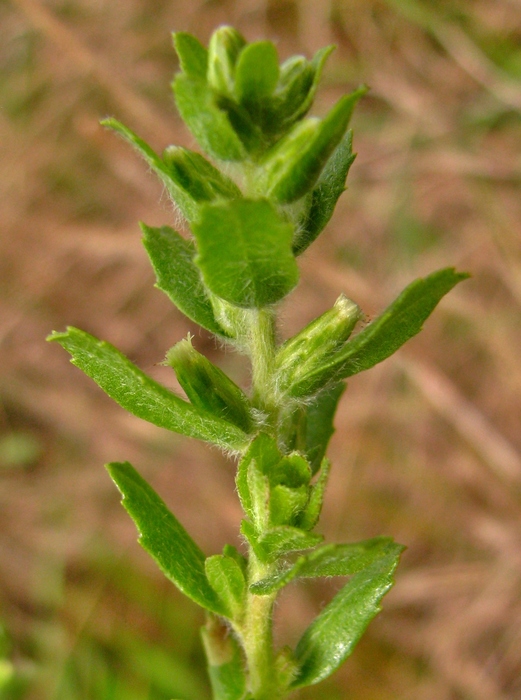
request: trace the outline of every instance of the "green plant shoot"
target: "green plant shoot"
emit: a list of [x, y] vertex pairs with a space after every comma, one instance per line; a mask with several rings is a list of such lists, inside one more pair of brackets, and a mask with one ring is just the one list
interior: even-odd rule
[[[309, 115], [323, 68], [332, 46], [318, 52], [310, 61], [298, 55], [280, 64], [274, 44], [264, 41], [249, 43], [235, 29], [225, 26], [214, 32], [207, 50], [194, 36], [180, 31], [173, 36], [180, 67], [172, 86], [180, 115], [205, 155], [177, 146], [168, 146], [161, 156], [128, 128], [112, 118], [101, 122], [126, 140], [157, 175], [192, 232], [188, 238], [167, 226], [155, 228], [142, 224], [143, 242], [157, 277], [157, 285], [184, 314], [251, 361], [251, 385], [239, 388], [223, 371], [198, 352], [191, 338], [182, 339], [166, 353], [165, 364], [173, 368], [187, 398], [182, 398], [145, 375], [113, 346], [75, 328], [49, 336], [69, 351], [72, 361], [127, 411], [158, 426], [217, 446], [237, 460], [236, 486], [244, 514], [241, 529], [244, 553], [229, 545], [207, 557], [151, 487], [128, 462], [108, 464], [108, 471], [121, 493], [124, 506], [138, 529], [140, 542], [171, 582], [208, 613], [202, 633], [214, 700], [283, 700], [299, 689], [320, 682], [334, 672], [352, 652], [390, 588], [403, 547], [387, 536], [349, 544], [325, 544], [316, 529], [331, 465], [325, 455], [345, 379], [386, 359], [418, 332], [441, 298], [467, 276], [449, 267], [412, 282], [376, 320], [357, 332], [362, 311], [342, 293], [334, 306], [282, 344], [276, 319], [279, 305], [299, 282], [298, 256], [314, 241], [330, 220], [354, 159], [349, 121], [354, 107], [366, 91], [363, 86], [340, 99], [322, 119]], [[295, 649], [275, 649], [272, 636], [274, 603], [279, 592], [297, 578], [347, 577], [347, 582], [303, 633]]]

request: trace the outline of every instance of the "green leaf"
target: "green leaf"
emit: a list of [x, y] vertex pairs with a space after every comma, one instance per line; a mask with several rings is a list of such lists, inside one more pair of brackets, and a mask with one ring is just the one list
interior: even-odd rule
[[174, 78], [173, 87], [177, 107], [183, 120], [203, 150], [215, 158], [227, 161], [240, 161], [245, 159], [247, 154], [242, 142], [230, 123], [227, 114], [217, 106], [213, 93], [206, 83], [201, 80], [195, 80], [184, 74], [180, 73]]
[[159, 178], [167, 190], [174, 203], [178, 206], [184, 216], [190, 221], [197, 215], [197, 206], [190, 194], [183, 190], [175, 180], [170, 169], [150, 146], [130, 129], [112, 117], [101, 121], [102, 125], [114, 131], [126, 141], [142, 156], [145, 161]]
[[411, 283], [385, 311], [382, 315], [369, 325], [352, 340], [348, 342], [327, 361], [314, 371], [302, 376], [288, 391], [291, 396], [300, 397], [314, 393], [331, 381], [337, 381], [368, 369], [390, 356], [406, 342], [420, 331], [425, 321], [442, 298], [459, 282], [469, 277], [468, 273], [458, 273], [452, 268], [446, 268]]
[[170, 146], [163, 152], [163, 161], [172, 179], [194, 202], [194, 211], [198, 214], [197, 203], [211, 201], [218, 198], [231, 199], [241, 196], [241, 191], [233, 181], [222, 173], [201, 155], [188, 149], [178, 146]]
[[293, 120], [300, 119], [308, 112], [314, 101], [323, 71], [323, 69], [327, 60], [336, 47], [333, 45], [321, 48], [317, 51], [310, 63], [313, 70], [313, 80], [306, 97], [300, 104], [296, 103], [296, 108], [292, 117]]
[[182, 592], [202, 607], [219, 615], [226, 613], [224, 607], [206, 577], [204, 566], [205, 558], [203, 553], [191, 538], [183, 527], [152, 488], [128, 462], [107, 464], [107, 469], [123, 497], [122, 503], [136, 525], [139, 533], [139, 543], [154, 559], [167, 578], [173, 582]]
[[381, 599], [393, 584], [393, 574], [399, 561], [399, 552], [392, 552], [387, 555], [378, 558], [372, 564], [355, 574], [349, 582], [333, 599], [310, 625], [296, 647], [295, 655], [301, 669], [291, 687], [298, 688], [315, 684], [331, 675], [351, 653], [370, 622], [380, 610]]
[[311, 486], [308, 503], [305, 509], [299, 518], [297, 524], [301, 529], [308, 530], [312, 530], [317, 524], [322, 509], [325, 491], [328, 482], [330, 470], [330, 463], [327, 458], [323, 458], [321, 464], [320, 473], [316, 482]]
[[208, 557], [205, 562], [205, 569], [207, 578], [210, 584], [217, 594], [226, 611], [226, 615], [229, 619], [236, 620], [239, 618], [243, 610], [245, 589], [246, 585], [244, 576], [240, 566], [234, 558], [223, 554]]
[[276, 442], [273, 438], [264, 433], [260, 433], [251, 444], [239, 463], [236, 478], [236, 485], [243, 510], [250, 519], [254, 519], [253, 497], [250, 491], [249, 479], [250, 464], [254, 461], [263, 475], [269, 474], [273, 467], [281, 461], [281, 455]]
[[206, 80], [207, 69], [208, 65], [208, 53], [205, 47], [197, 40], [195, 36], [185, 32], [176, 32], [172, 34], [174, 46], [177, 53], [182, 71], [187, 75], [193, 78]]
[[330, 439], [335, 431], [333, 423], [339, 401], [347, 386], [343, 381], [320, 392], [306, 408], [305, 415], [305, 425], [304, 452], [311, 466], [312, 473], [315, 474], [321, 466]]
[[141, 223], [141, 228], [143, 232], [143, 242], [149, 256], [157, 278], [157, 285], [186, 316], [211, 332], [224, 337], [228, 335], [219, 324], [215, 318], [212, 304], [204, 287], [199, 270], [193, 261], [196, 252], [194, 244], [169, 227], [153, 228]]
[[275, 357], [275, 370], [277, 374], [277, 385], [280, 391], [285, 392], [291, 385], [298, 384], [300, 377], [308, 375], [328, 361], [346, 342], [350, 336], [362, 314], [358, 306], [341, 293], [333, 307], [315, 319], [296, 335], [286, 341], [280, 348]]
[[214, 700], [245, 700], [246, 688], [246, 681], [245, 666], [241, 650], [237, 642], [226, 626], [222, 624], [219, 620], [212, 616], [206, 626], [202, 628], [202, 637], [209, 665], [208, 669], [211, 682]]
[[269, 479], [271, 485], [275, 486], [280, 484], [292, 488], [298, 488], [301, 486], [308, 486], [311, 478], [311, 471], [310, 466], [305, 457], [298, 453], [283, 456], [281, 460], [277, 463], [269, 466], [269, 470], [264, 471]]
[[280, 526], [269, 529], [257, 538], [257, 544], [258, 548], [263, 554], [263, 560], [267, 562], [273, 562], [285, 555], [291, 552], [313, 548], [323, 540], [323, 536], [313, 533], [306, 532], [298, 528], [289, 526]]
[[395, 544], [391, 538], [379, 537], [351, 544], [330, 544], [324, 545], [307, 554], [299, 556], [291, 566], [255, 583], [250, 586], [251, 592], [260, 595], [267, 595], [275, 592], [297, 578], [309, 578], [352, 575], [367, 568], [383, 557], [391, 555], [398, 556], [404, 549], [401, 545]]
[[275, 527], [282, 525], [288, 525], [293, 526], [298, 525], [297, 519], [307, 504], [309, 496], [309, 489], [305, 486], [294, 488], [282, 485], [277, 485], [271, 489], [270, 500], [270, 526]]
[[298, 281], [298, 269], [291, 251], [292, 225], [283, 221], [270, 203], [265, 200], [235, 200], [203, 206], [199, 220], [193, 224], [193, 232], [197, 240], [199, 253], [196, 262], [202, 272], [205, 283], [214, 294], [238, 306], [247, 308], [260, 307], [275, 303], [288, 294]]
[[239, 56], [241, 52], [246, 45], [246, 41], [242, 35], [234, 28], [230, 26], [221, 26], [212, 35], [209, 44], [208, 74], [207, 75], [209, 83], [214, 90], [225, 95], [233, 95], [234, 83], [235, 67]]
[[272, 94], [277, 85], [279, 77], [279, 69], [277, 52], [273, 43], [266, 41], [259, 41], [248, 45], [241, 52], [237, 62], [235, 73], [235, 94], [238, 100], [248, 106], [256, 106]]
[[314, 185], [331, 154], [340, 142], [346, 130], [356, 103], [367, 90], [363, 86], [351, 94], [342, 97], [323, 120], [309, 119], [299, 124], [269, 152], [263, 164], [262, 182], [267, 196], [283, 203], [288, 203], [296, 200], [305, 195]]
[[100, 340], [81, 330], [70, 327], [63, 333], [54, 332], [48, 339], [57, 342], [72, 355], [71, 362], [87, 374], [112, 398], [121, 406], [134, 415], [156, 425], [190, 437], [198, 438], [218, 445], [224, 449], [241, 450], [247, 443], [247, 438], [243, 431], [229, 423], [197, 409], [146, 375], [112, 345]]
[[164, 363], [174, 368], [178, 381], [193, 405], [216, 416], [236, 425], [247, 433], [251, 431], [253, 425], [250, 402], [242, 390], [220, 369], [193, 348], [190, 337], [177, 343], [168, 352]]
[[325, 227], [331, 218], [340, 195], [345, 191], [345, 183], [350, 168], [356, 157], [352, 152], [352, 133], [350, 129], [346, 134], [327, 162], [311, 194], [310, 206], [304, 219], [298, 229], [298, 237], [294, 244], [293, 250], [295, 255], [300, 255], [318, 236]]

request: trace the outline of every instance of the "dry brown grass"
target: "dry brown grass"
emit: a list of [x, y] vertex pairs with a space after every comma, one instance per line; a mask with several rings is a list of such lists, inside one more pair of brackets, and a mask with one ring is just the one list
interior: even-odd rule
[[[120, 510], [114, 489], [99, 465], [112, 459], [130, 459], [145, 472], [208, 553], [233, 540], [240, 515], [233, 491], [233, 468], [212, 451], [161, 432], [124, 414], [68, 363], [64, 353], [42, 341], [49, 330], [75, 324], [111, 341], [162, 382], [173, 384], [168, 369], [156, 366], [169, 346], [192, 330], [198, 346], [245, 381], [247, 370], [184, 319], [157, 290], [139, 241], [137, 222], [171, 223], [175, 220], [158, 186], [131, 152], [97, 125], [100, 117], [114, 113], [159, 148], [169, 143], [191, 143], [172, 106], [167, 87], [175, 66], [169, 30], [188, 29], [205, 41], [218, 23], [233, 23], [249, 37], [274, 37], [283, 56], [296, 51], [310, 53], [326, 43], [337, 43], [317, 109], [323, 109], [340, 93], [364, 81], [373, 88], [354, 120], [357, 156], [349, 187], [328, 230], [304, 258], [302, 285], [286, 304], [284, 333], [291, 333], [330, 304], [341, 290], [359, 302], [368, 314], [375, 314], [412, 278], [451, 263], [474, 276], [444, 301], [422, 333], [392, 360], [352, 380], [338, 416], [332, 448], [334, 471], [322, 527], [330, 539], [354, 539], [385, 533], [408, 545], [396, 586], [360, 648], [326, 688], [324, 697], [369, 700], [514, 700], [521, 695], [521, 211], [521, 49], [521, 4], [517, 1], [321, 0], [277, 1], [13, 0], [0, 3], [1, 182], [0, 341], [1, 384], [0, 429], [5, 436], [21, 430], [38, 438], [44, 453], [24, 468], [5, 467], [0, 476], [0, 563], [2, 615], [14, 636], [18, 662], [37, 657], [26, 643], [45, 616], [58, 617], [65, 639], [98, 634], [102, 593], [93, 588], [78, 602], [75, 568], [100, 536], [117, 552], [129, 553], [162, 591], [159, 575], [135, 547], [133, 527]], [[294, 638], [331, 589], [294, 588], [280, 606], [287, 637]], [[27, 698], [53, 698], [53, 677], [38, 672]], [[56, 598], [50, 573], [64, 566], [65, 599]]]

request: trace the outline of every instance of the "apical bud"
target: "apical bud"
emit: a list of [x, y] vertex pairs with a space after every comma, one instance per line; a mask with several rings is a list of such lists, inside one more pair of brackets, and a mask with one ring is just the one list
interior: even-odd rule
[[[342, 294], [336, 301], [333, 307], [313, 321], [298, 334], [284, 343], [276, 356], [278, 386], [284, 392], [290, 393], [291, 386], [296, 383], [304, 376], [311, 372], [317, 372], [348, 339], [361, 315], [361, 311], [357, 305]], [[322, 387], [333, 377], [325, 376]]]
[[208, 83], [215, 91], [222, 94], [231, 96], [233, 94], [235, 65], [239, 54], [246, 44], [246, 40], [238, 31], [231, 27], [227, 26], [223, 26], [215, 31], [210, 40], [208, 50]]
[[249, 401], [244, 393], [226, 374], [193, 348], [190, 337], [178, 343], [169, 350], [164, 363], [174, 368], [180, 384], [193, 405], [207, 411], [236, 425], [246, 432], [250, 431], [252, 427]]

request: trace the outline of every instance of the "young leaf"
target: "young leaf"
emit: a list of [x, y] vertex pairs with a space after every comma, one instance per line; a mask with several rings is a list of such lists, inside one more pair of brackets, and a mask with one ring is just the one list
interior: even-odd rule
[[350, 336], [362, 314], [358, 306], [342, 294], [338, 298], [333, 307], [307, 325], [304, 329], [284, 343], [276, 354], [275, 361], [277, 376], [277, 385], [280, 391], [285, 391], [290, 386], [297, 384], [300, 378], [313, 372], [315, 368], [320, 367], [343, 346]]
[[301, 669], [291, 687], [298, 688], [315, 684], [331, 675], [344, 661], [353, 650], [369, 623], [380, 610], [380, 601], [393, 584], [393, 574], [399, 559], [399, 552], [391, 552], [385, 556], [379, 557], [372, 564], [355, 574], [349, 582], [333, 599], [310, 625], [296, 647], [295, 655]]
[[198, 243], [199, 254], [195, 262], [201, 270], [206, 285], [216, 295], [235, 305], [248, 308], [258, 308], [280, 301], [298, 282], [298, 269], [291, 251], [292, 225], [282, 220], [271, 204], [265, 200], [236, 200], [202, 206], [200, 218], [193, 224], [193, 231]]
[[178, 146], [168, 146], [163, 153], [163, 161], [172, 179], [194, 202], [194, 209], [197, 215], [198, 211], [197, 204], [201, 202], [210, 201], [218, 198], [231, 199], [241, 196], [241, 191], [233, 181], [215, 167], [201, 155], [188, 149]]
[[57, 342], [72, 355], [71, 362], [87, 374], [112, 398], [122, 407], [138, 417], [156, 425], [190, 437], [198, 438], [218, 445], [224, 449], [241, 450], [247, 443], [247, 435], [236, 426], [194, 407], [146, 375], [113, 346], [104, 341], [100, 341], [84, 331], [70, 327], [63, 333], [54, 332], [48, 339]]
[[179, 59], [181, 70], [187, 75], [192, 78], [206, 80], [207, 69], [208, 65], [208, 53], [205, 47], [199, 42], [195, 36], [185, 32], [176, 32], [172, 35], [174, 47], [177, 53]]
[[328, 159], [341, 140], [346, 130], [356, 103], [367, 90], [364, 86], [351, 94], [342, 97], [323, 120], [308, 120], [295, 128], [298, 135], [306, 133], [303, 129], [307, 124], [313, 127], [313, 132], [304, 140], [300, 138], [296, 139], [292, 132], [277, 144], [268, 155], [263, 164], [262, 182], [267, 196], [281, 203], [287, 203], [297, 200], [308, 192], [314, 185]]
[[345, 190], [345, 183], [350, 168], [356, 157], [352, 152], [352, 132], [350, 129], [346, 134], [327, 162], [310, 196], [310, 205], [305, 217], [298, 229], [298, 235], [293, 247], [294, 255], [300, 255], [316, 239], [332, 217], [336, 204], [340, 196]]
[[294, 56], [283, 63], [280, 69], [280, 81], [274, 96], [272, 113], [271, 126], [274, 133], [284, 134], [290, 129], [291, 125], [303, 117], [309, 111], [314, 99], [325, 62], [335, 47], [329, 46], [321, 49], [316, 53], [312, 60], [308, 62], [303, 56]]
[[183, 120], [203, 150], [217, 159], [228, 161], [240, 161], [246, 158], [247, 153], [241, 140], [233, 128], [225, 112], [218, 107], [213, 93], [209, 86], [201, 80], [195, 80], [180, 72], [176, 77], [172, 85], [178, 110]]
[[247, 433], [251, 431], [253, 424], [249, 400], [242, 390], [220, 369], [193, 348], [190, 337], [179, 342], [168, 351], [165, 363], [174, 368], [178, 381], [193, 405], [227, 421], [236, 425]]
[[200, 273], [193, 261], [196, 251], [193, 243], [185, 239], [173, 229], [167, 226], [156, 228], [141, 224], [143, 235], [143, 242], [149, 256], [157, 278], [157, 285], [185, 315], [204, 328], [218, 335], [226, 337], [228, 333], [223, 329], [215, 318], [213, 307], [202, 281]]
[[271, 489], [269, 505], [270, 511], [270, 515], [269, 520], [272, 527], [287, 525], [293, 526], [298, 525], [297, 519], [307, 504], [309, 496], [309, 491], [307, 487], [303, 486], [292, 488], [281, 485], [277, 485]]
[[130, 129], [112, 117], [101, 121], [102, 125], [114, 131], [130, 144], [144, 159], [149, 166], [159, 178], [167, 190], [172, 199], [179, 208], [183, 215], [190, 221], [197, 215], [197, 204], [189, 194], [176, 181], [171, 170], [147, 143], [138, 136]]
[[241, 568], [234, 558], [228, 556], [224, 555], [214, 555], [207, 558], [205, 562], [205, 569], [207, 578], [210, 584], [217, 594], [226, 611], [226, 616], [232, 620], [237, 620], [240, 616], [243, 610], [245, 587], [245, 580]]
[[239, 646], [227, 627], [212, 615], [206, 625], [201, 631], [206, 654], [209, 665], [208, 669], [213, 693], [214, 700], [246, 700], [246, 678], [242, 654]]
[[311, 487], [308, 502], [305, 509], [300, 516], [296, 524], [300, 528], [304, 530], [311, 530], [317, 525], [322, 508], [325, 491], [329, 477], [330, 469], [330, 463], [327, 458], [323, 458], [321, 464], [320, 473], [316, 482]]
[[371, 566], [378, 560], [391, 555], [398, 556], [403, 550], [402, 546], [394, 543], [391, 538], [378, 537], [357, 543], [349, 544], [328, 544], [320, 547], [308, 554], [302, 555], [289, 567], [255, 583], [250, 586], [251, 592], [260, 595], [267, 595], [275, 592], [297, 578], [310, 578], [336, 576], [350, 576]]
[[282, 456], [278, 448], [276, 441], [265, 433], [260, 433], [251, 444], [243, 457], [239, 463], [237, 471], [236, 482], [237, 489], [243, 510], [250, 519], [254, 519], [253, 497], [250, 491], [249, 481], [250, 479], [249, 474], [250, 464], [254, 461], [263, 475], [269, 474], [273, 467], [280, 462]]
[[203, 553], [157, 494], [128, 462], [107, 464], [107, 470], [123, 496], [122, 503], [135, 523], [139, 533], [139, 541], [142, 546], [155, 560], [167, 578], [173, 582], [182, 592], [202, 607], [219, 615], [225, 614], [225, 609], [214, 590], [209, 583], [204, 569], [205, 558]]
[[[259, 41], [248, 45], [242, 51], [237, 62], [235, 73], [235, 95], [239, 101], [252, 109], [272, 94], [277, 85], [279, 77], [279, 69], [277, 52], [273, 43], [266, 41]], [[255, 117], [254, 110], [251, 115]]]
[[208, 51], [209, 56], [208, 63], [208, 82], [214, 91], [226, 95], [233, 95], [235, 68], [239, 56], [241, 52], [246, 45], [246, 40], [237, 30], [230, 26], [222, 26], [213, 33], [210, 40]]
[[269, 529], [257, 538], [257, 547], [262, 551], [263, 555], [262, 559], [267, 562], [272, 562], [285, 555], [291, 552], [313, 548], [323, 540], [323, 536], [313, 533], [306, 532], [298, 528], [289, 526], [279, 526]]
[[469, 277], [467, 273], [458, 273], [452, 268], [445, 268], [411, 283], [387, 309], [384, 313], [362, 331], [352, 340], [348, 342], [327, 361], [314, 371], [304, 375], [287, 391], [292, 397], [300, 397], [312, 394], [332, 381], [337, 381], [368, 369], [390, 356], [408, 340], [420, 331], [425, 321], [442, 298], [459, 282]]

